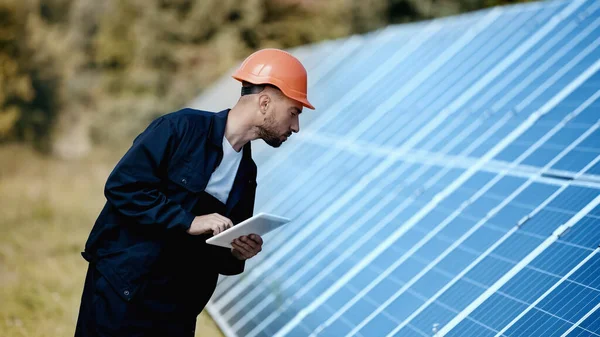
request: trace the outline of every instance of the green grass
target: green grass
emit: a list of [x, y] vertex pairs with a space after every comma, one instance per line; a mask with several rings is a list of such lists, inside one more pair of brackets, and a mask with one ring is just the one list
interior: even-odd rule
[[[87, 264], [80, 254], [90, 229], [104, 203], [103, 188], [106, 178], [120, 155], [99, 149], [84, 159], [73, 161], [64, 161], [43, 157], [24, 147], [11, 145], [0, 148], [0, 336], [73, 336]], [[208, 314], [203, 312], [198, 319], [197, 336], [223, 336]]]

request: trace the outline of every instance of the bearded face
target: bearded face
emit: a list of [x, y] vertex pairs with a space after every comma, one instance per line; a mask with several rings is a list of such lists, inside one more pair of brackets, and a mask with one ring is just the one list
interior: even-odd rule
[[277, 124], [273, 114], [268, 115], [270, 116], [265, 117], [263, 125], [258, 127], [258, 133], [259, 137], [265, 141], [269, 145], [275, 148], [280, 147], [283, 141], [280, 133], [278, 133]]
[[262, 123], [257, 126], [258, 133], [258, 137], [262, 139], [269, 145], [275, 148], [279, 147], [290, 137], [293, 132], [299, 132], [299, 115], [303, 106], [298, 102], [289, 99], [278, 91], [271, 91], [269, 97], [263, 98], [262, 103], [267, 110], [262, 112]]

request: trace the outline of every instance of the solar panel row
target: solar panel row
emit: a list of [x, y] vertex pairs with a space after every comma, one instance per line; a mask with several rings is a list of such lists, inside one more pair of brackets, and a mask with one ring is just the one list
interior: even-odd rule
[[416, 24], [393, 26], [370, 34], [334, 41], [296, 52], [309, 69], [317, 116], [294, 143], [278, 149], [275, 157], [268, 151], [256, 151], [259, 167], [258, 209], [294, 218], [292, 224], [268, 235], [263, 253], [248, 262], [244, 275], [222, 279], [208, 308], [227, 336], [600, 336], [600, 280], [598, 247], [600, 236], [600, 1], [551, 1], [498, 8]]

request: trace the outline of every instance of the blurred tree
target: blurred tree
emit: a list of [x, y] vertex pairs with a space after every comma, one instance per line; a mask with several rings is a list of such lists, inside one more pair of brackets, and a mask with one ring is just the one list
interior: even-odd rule
[[39, 149], [64, 157], [76, 157], [87, 153], [94, 142], [121, 144], [135, 135], [145, 123], [157, 116], [176, 109], [186, 103], [241, 59], [257, 49], [267, 47], [290, 48], [299, 45], [371, 31], [391, 23], [407, 22], [454, 14], [483, 7], [516, 2], [504, 0], [244, 0], [0, 0], [0, 141], [25, 141], [33, 144]]
[[28, 10], [27, 5], [17, 0], [13, 0], [0, 3], [0, 122], [0, 139], [5, 139], [9, 137], [13, 137], [16, 132], [16, 126], [19, 120], [23, 118], [22, 109], [31, 104], [35, 96], [33, 87], [31, 69], [28, 68], [30, 53], [22, 39], [25, 34], [26, 28], [25, 21]]

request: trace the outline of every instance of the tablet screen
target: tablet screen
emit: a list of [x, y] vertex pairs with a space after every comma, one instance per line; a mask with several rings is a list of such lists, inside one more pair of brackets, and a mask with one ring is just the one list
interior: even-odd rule
[[206, 243], [223, 247], [231, 248], [231, 242], [235, 239], [245, 235], [256, 234], [262, 236], [283, 225], [291, 221], [290, 219], [272, 214], [260, 213], [212, 237], [206, 240]]

